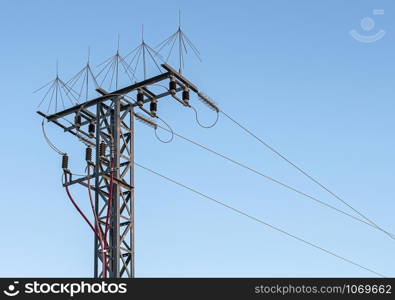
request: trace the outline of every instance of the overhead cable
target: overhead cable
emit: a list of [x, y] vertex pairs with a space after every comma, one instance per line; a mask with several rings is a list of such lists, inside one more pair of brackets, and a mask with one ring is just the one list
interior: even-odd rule
[[264, 225], [276, 231], [288, 236], [305, 244], [328, 254], [339, 259], [371, 273], [381, 277], [386, 277], [386, 276], [378, 272], [371, 269], [351, 260], [315, 244], [288, 232], [261, 219], [253, 216], [243, 211], [233, 207], [227, 204], [205, 194], [184, 184], [177, 181], [159, 173], [138, 163], [134, 162], [135, 165], [166, 180], [184, 188], [223, 207], [228, 209], [238, 214], [248, 218], [254, 221]]

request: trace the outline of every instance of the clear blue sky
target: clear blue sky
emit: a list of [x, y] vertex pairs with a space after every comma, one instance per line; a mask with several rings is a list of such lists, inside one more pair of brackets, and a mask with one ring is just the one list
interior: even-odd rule
[[[115, 1], [2, 1], [0, 5], [0, 31], [1, 41], [0, 70], [2, 113], [0, 120], [1, 161], [0, 276], [92, 276], [93, 268], [92, 234], [71, 205], [61, 185], [60, 159], [44, 142], [40, 129], [41, 118], [34, 113], [41, 97], [31, 92], [53, 78], [57, 58], [61, 76], [68, 80], [86, 61], [87, 46], [91, 46], [91, 60], [94, 67], [115, 52], [118, 33], [121, 37], [121, 52], [126, 53], [137, 45], [143, 23], [147, 42], [155, 45], [176, 30], [180, 8], [184, 30], [201, 51], [203, 62], [199, 63], [191, 56], [187, 59], [185, 75], [205, 91], [227, 112], [232, 115], [386, 229], [395, 233], [394, 213], [395, 209], [394, 182], [395, 71], [394, 1], [187, 1]], [[245, 218], [228, 211], [140, 169], [136, 169], [136, 276], [143, 277], [223, 276], [228, 277], [373, 276], [366, 272]], [[395, 242], [380, 232], [329, 210], [177, 139], [171, 145], [157, 142], [150, 128], [136, 124], [136, 161], [317, 244], [388, 276], [395, 276]], [[214, 129], [201, 129], [194, 121], [193, 113], [170, 101], [160, 104], [160, 114], [177, 131], [316, 196], [332, 205], [350, 211], [222, 117]], [[84, 148], [53, 125], [47, 132], [60, 148], [70, 153], [74, 173], [83, 172]], [[387, 33], [382, 39], [372, 43], [360, 43], [349, 35], [352, 28], [367, 36], [384, 29]], [[85, 210], [89, 211], [88, 197], [85, 190], [73, 186], [72, 192]], [[360, 21], [366, 16], [374, 18], [375, 26], [369, 33], [360, 28]], [[203, 106], [198, 106], [203, 120], [209, 122], [215, 115]], [[372, 9], [385, 9], [384, 15], [372, 15]]]

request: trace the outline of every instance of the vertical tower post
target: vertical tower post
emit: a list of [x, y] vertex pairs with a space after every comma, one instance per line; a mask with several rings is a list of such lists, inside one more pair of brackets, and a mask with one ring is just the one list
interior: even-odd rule
[[[105, 255], [105, 261], [108, 278], [134, 277], [134, 165], [133, 160], [134, 150], [133, 106], [129, 104], [123, 104], [120, 98], [116, 97], [108, 104], [98, 103], [96, 119], [97, 125], [96, 148], [96, 166], [95, 170], [96, 186], [95, 209], [98, 216], [101, 231], [105, 234], [106, 228], [107, 212], [110, 211], [108, 227], [107, 247]], [[95, 249], [94, 270], [95, 277], [103, 277], [103, 249], [97, 238], [95, 238], [94, 249]], [[103, 141], [106, 146], [106, 152], [104, 156], [100, 156], [100, 145]], [[110, 201], [110, 193], [111, 173], [113, 177], [112, 196]]]

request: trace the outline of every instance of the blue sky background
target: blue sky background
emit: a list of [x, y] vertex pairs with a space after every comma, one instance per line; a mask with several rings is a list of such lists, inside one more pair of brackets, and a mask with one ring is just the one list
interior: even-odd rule
[[[91, 46], [91, 62], [95, 66], [114, 53], [120, 33], [120, 51], [125, 54], [136, 46], [140, 39], [141, 23], [145, 26], [146, 41], [154, 46], [177, 29], [179, 8], [182, 12], [182, 27], [202, 53], [202, 64], [191, 56], [187, 57], [185, 74], [220, 105], [222, 109], [240, 121], [386, 229], [395, 233], [394, 169], [395, 79], [394, 1], [124, 1], [0, 1], [0, 32], [1, 40], [0, 71], [2, 114], [0, 119], [1, 161], [0, 276], [80, 277], [93, 275], [93, 235], [71, 205], [61, 184], [60, 158], [47, 145], [41, 136], [40, 117], [34, 113], [42, 96], [31, 92], [54, 77], [57, 58], [61, 76], [67, 80], [86, 63], [87, 46]], [[136, 276], [143, 277], [274, 277], [374, 276], [373, 275], [218, 206], [136, 167]], [[171, 145], [157, 142], [151, 129], [139, 123], [136, 127], [136, 161], [204, 192], [281, 228], [388, 276], [395, 276], [395, 242], [380, 232], [334, 212], [177, 139]], [[331, 204], [348, 211], [346, 207], [316, 186], [223, 117], [214, 129], [202, 129], [195, 123], [193, 113], [173, 101], [159, 103], [159, 113], [176, 131], [284, 181]], [[52, 125], [47, 132], [61, 149], [71, 154], [73, 172], [83, 172], [84, 147]], [[358, 42], [349, 35], [351, 28], [367, 35], [382, 29], [387, 32], [383, 39], [369, 44]], [[88, 194], [85, 190], [73, 186], [72, 192], [85, 210], [89, 212]], [[370, 33], [360, 28], [361, 18], [371, 16], [377, 23]], [[214, 119], [214, 113], [198, 103], [203, 122]], [[385, 15], [373, 16], [372, 9], [385, 9]]]

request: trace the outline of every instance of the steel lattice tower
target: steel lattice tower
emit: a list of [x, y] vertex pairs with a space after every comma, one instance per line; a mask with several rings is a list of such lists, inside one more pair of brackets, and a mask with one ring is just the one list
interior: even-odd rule
[[[166, 64], [161, 64], [165, 72], [153, 77], [109, 93], [101, 88], [96, 89], [101, 96], [56, 113], [48, 115], [40, 111], [36, 112], [60, 127], [66, 132], [78, 137], [83, 143], [92, 148], [96, 149], [96, 155], [94, 161], [94, 174], [90, 176], [91, 186], [95, 194], [95, 210], [98, 217], [100, 227], [104, 232], [105, 219], [109, 203], [111, 203], [110, 214], [108, 244], [106, 264], [109, 278], [134, 277], [135, 259], [134, 224], [134, 117], [150, 122], [155, 126], [152, 120], [143, 118], [134, 112], [136, 106], [153, 117], [156, 116], [142, 106], [148, 102], [152, 103], [167, 96], [171, 96], [188, 108], [189, 90], [195, 92], [204, 102], [209, 101], [198, 90], [195, 86], [182, 75]], [[102, 257], [103, 249], [95, 235], [94, 248], [94, 277], [103, 277], [102, 267]], [[69, 186], [78, 184], [88, 188], [88, 176], [76, 179], [72, 178], [70, 173], [71, 180], [62, 185]], [[168, 91], [161, 94], [156, 94], [150, 90], [150, 86], [165, 82], [169, 87]], [[65, 124], [65, 118], [76, 114], [81, 115], [81, 124]], [[142, 94], [142, 102], [130, 102], [125, 95], [134, 92]], [[113, 175], [112, 198], [109, 202], [111, 171]], [[105, 155], [100, 155], [100, 148], [103, 143], [107, 146]], [[93, 133], [87, 130], [90, 124], [95, 124], [95, 132]], [[176, 95], [179, 91], [183, 91], [182, 99]]]

